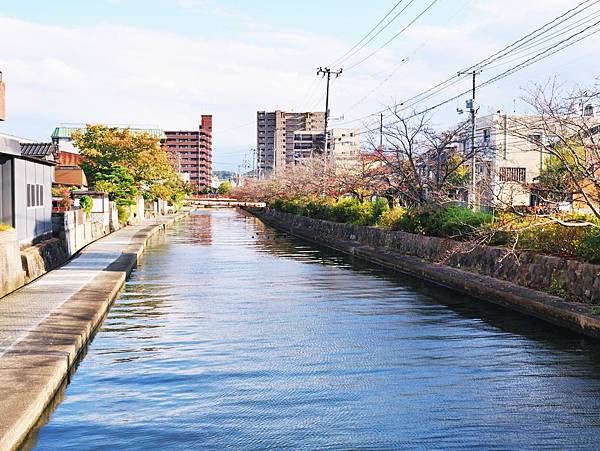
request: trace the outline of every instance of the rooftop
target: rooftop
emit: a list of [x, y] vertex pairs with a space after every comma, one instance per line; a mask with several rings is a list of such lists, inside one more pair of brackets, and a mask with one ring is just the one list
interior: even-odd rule
[[44, 157], [54, 153], [58, 150], [57, 145], [50, 143], [21, 143], [21, 155], [25, 156], [36, 157]]
[[[78, 132], [85, 131], [85, 126], [73, 127], [64, 127], [56, 127], [51, 135], [52, 139], [67, 139], [72, 137], [73, 133]], [[161, 140], [165, 140], [166, 136], [163, 130], [155, 128], [145, 128], [123, 127], [117, 127], [120, 131], [127, 129], [133, 134], [139, 134], [146, 133]]]

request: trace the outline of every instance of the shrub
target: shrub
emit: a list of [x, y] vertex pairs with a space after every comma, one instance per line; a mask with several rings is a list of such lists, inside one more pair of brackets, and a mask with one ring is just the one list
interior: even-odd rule
[[347, 223], [358, 223], [363, 222], [362, 217], [365, 213], [364, 209], [361, 209], [361, 204], [357, 199], [349, 198], [343, 198], [333, 205], [331, 218], [333, 221]]
[[441, 237], [464, 238], [471, 237], [479, 231], [486, 225], [491, 223], [493, 218], [491, 214], [479, 211], [475, 212], [463, 206], [449, 206], [449, 207], [429, 209], [407, 209], [395, 222], [395, 229], [417, 234]]
[[93, 201], [91, 197], [87, 195], [83, 196], [79, 199], [79, 204], [82, 210], [86, 213], [86, 217], [90, 218], [89, 217], [91, 213], [93, 206]]
[[379, 218], [378, 223], [379, 226], [387, 228], [393, 230], [399, 230], [397, 223], [406, 212], [404, 208], [397, 207], [392, 209], [389, 209], [383, 212]]
[[[532, 228], [524, 231], [520, 234], [518, 245], [519, 249], [527, 250], [547, 254], [552, 254], [567, 257], [575, 256], [579, 254], [579, 249], [589, 233], [588, 227], [570, 227], [555, 223], [551, 223]], [[593, 238], [589, 245], [589, 251], [583, 251], [587, 255], [592, 252], [593, 246]]]
[[128, 222], [131, 215], [131, 207], [128, 205], [117, 205], [118, 218], [120, 223], [125, 224]]
[[387, 209], [387, 201], [383, 199], [379, 199], [373, 202], [368, 201], [362, 202], [355, 198], [343, 198], [337, 201], [331, 198], [314, 198], [316, 199], [302, 200], [297, 199], [289, 201], [282, 199], [278, 199], [270, 203], [271, 207], [280, 211], [314, 218], [338, 222], [349, 223], [360, 225], [372, 225], [376, 224], [379, 218]]
[[13, 230], [11, 226], [6, 224], [0, 223], [0, 232], [5, 231]]
[[382, 198], [378, 198], [372, 202], [373, 209], [372, 216], [372, 224], [376, 224], [380, 221], [381, 216], [390, 210], [389, 205], [387, 199]]
[[600, 263], [600, 228], [596, 227], [588, 228], [588, 232], [579, 243], [576, 253], [577, 253], [577, 256], [583, 259], [592, 263]]
[[483, 226], [492, 222], [493, 216], [489, 213], [482, 211], [474, 211], [462, 206], [452, 206], [442, 211], [439, 233], [440, 236], [455, 237], [460, 237], [471, 236], [480, 230]]

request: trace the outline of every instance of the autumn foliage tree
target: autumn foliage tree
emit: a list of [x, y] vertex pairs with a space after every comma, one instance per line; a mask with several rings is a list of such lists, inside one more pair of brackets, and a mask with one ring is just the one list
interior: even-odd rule
[[188, 188], [171, 167], [166, 151], [162, 149], [157, 138], [147, 133], [133, 133], [128, 129], [121, 129], [99, 125], [89, 125], [82, 131], [74, 134], [74, 144], [81, 152], [83, 159], [81, 165], [91, 185], [96, 189], [108, 192], [111, 199], [122, 205], [132, 204], [139, 193], [149, 200], [160, 198], [174, 203], [182, 200]]

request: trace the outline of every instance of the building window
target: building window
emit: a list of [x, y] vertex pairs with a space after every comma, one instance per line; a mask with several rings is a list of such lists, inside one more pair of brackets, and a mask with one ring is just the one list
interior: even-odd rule
[[499, 174], [500, 181], [505, 182], [519, 182], [524, 183], [526, 180], [526, 168], [512, 167], [501, 167]]
[[43, 189], [43, 185], [37, 184], [28, 184], [26, 189], [27, 193], [27, 207], [36, 207], [44, 205], [43, 194], [44, 193]]
[[490, 142], [491, 136], [491, 130], [488, 128], [487, 128], [483, 130], [483, 139], [486, 144]]
[[542, 143], [542, 135], [540, 134], [531, 134], [533, 135], [528, 135], [527, 139], [529, 143], [538, 145]]

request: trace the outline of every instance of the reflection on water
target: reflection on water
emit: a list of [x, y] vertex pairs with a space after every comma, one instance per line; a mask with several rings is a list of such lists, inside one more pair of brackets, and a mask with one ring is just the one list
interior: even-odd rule
[[600, 436], [600, 350], [596, 342], [413, 279], [388, 272], [276, 232], [248, 215], [230, 210], [202, 211], [168, 231], [167, 237], [154, 242], [109, 315], [64, 394], [64, 400], [27, 445], [39, 449], [133, 449], [396, 448], [510, 448], [597, 449]]

